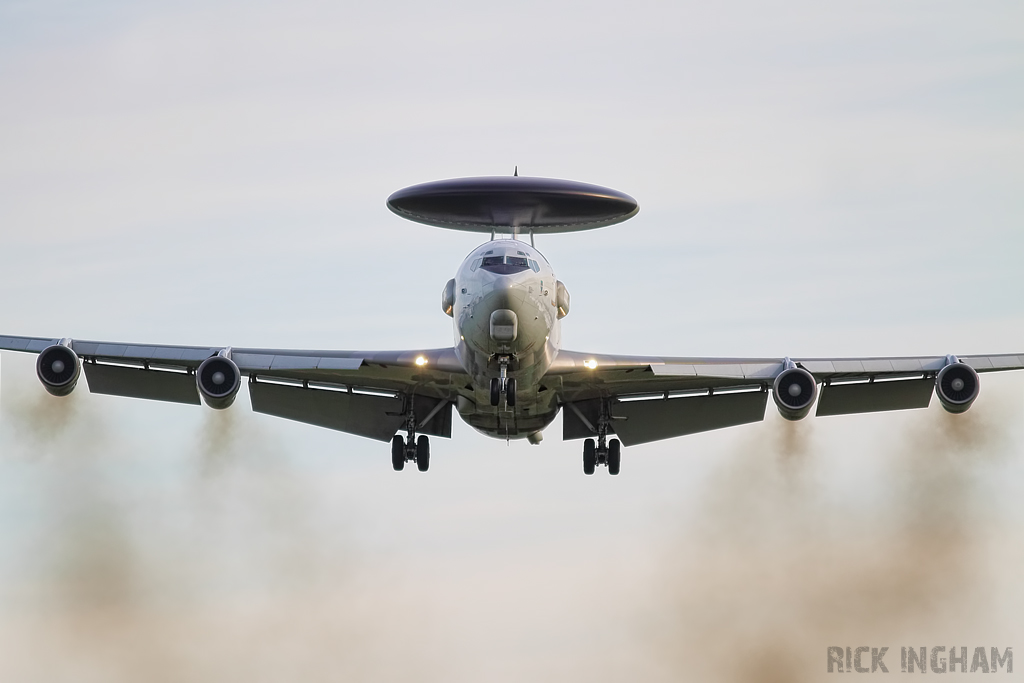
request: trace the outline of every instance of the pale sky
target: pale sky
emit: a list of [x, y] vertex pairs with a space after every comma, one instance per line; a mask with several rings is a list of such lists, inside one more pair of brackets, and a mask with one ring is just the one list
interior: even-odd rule
[[[451, 343], [451, 320], [440, 311], [440, 290], [480, 236], [415, 225], [390, 214], [383, 201], [401, 186], [448, 177], [520, 173], [600, 183], [634, 195], [642, 212], [624, 225], [537, 240], [573, 297], [563, 329], [566, 347], [582, 351], [684, 355], [821, 356], [1023, 352], [1024, 348], [1024, 7], [1019, 2], [703, 3], [93, 3], [33, 2], [0, 4], [0, 333], [142, 342], [353, 349], [437, 347]], [[430, 473], [392, 472], [386, 444], [252, 414], [243, 394], [227, 416], [204, 409], [88, 395], [84, 380], [70, 401], [49, 399], [35, 381], [31, 357], [4, 353], [0, 436], [0, 678], [16, 680], [133, 680], [157, 670], [174, 680], [392, 679], [399, 675], [466, 681], [680, 679], [703, 653], [757, 663], [758, 642], [781, 655], [791, 680], [820, 680], [827, 645], [891, 645], [890, 670], [899, 671], [899, 645], [1020, 646], [1022, 595], [1001, 569], [1020, 561], [1024, 513], [1024, 373], [983, 377], [981, 397], [966, 422], [951, 423], [936, 403], [928, 411], [807, 420], [788, 430], [770, 405], [766, 423], [625, 449], [621, 476], [582, 476], [578, 442], [562, 443], [559, 417], [539, 447], [489, 440], [457, 421], [452, 440], [434, 439]], [[846, 567], [821, 558], [890, 557], [922, 519], [975, 541], [959, 574], [926, 573], [951, 561], [929, 545], [907, 553], [908, 564]], [[846, 590], [851, 581], [903, 572], [925, 598], [900, 613], [884, 610], [907, 591]], [[967, 606], [946, 600], [942, 582], [1003, 589], [1004, 599]], [[823, 603], [840, 612], [861, 605], [877, 618], [821, 622]], [[724, 665], [712, 673], [723, 680], [757, 680]], [[792, 582], [794, 557], [815, 574]], [[734, 658], [724, 643], [750, 644]]]

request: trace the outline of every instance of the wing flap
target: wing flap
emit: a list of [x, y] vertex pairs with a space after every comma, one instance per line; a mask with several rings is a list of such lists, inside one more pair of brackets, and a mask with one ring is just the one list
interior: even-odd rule
[[94, 363], [83, 363], [90, 392], [92, 393], [196, 405], [201, 404], [194, 376], [189, 374]]
[[[764, 417], [768, 391], [748, 391], [733, 393], [646, 400], [624, 401], [616, 402], [611, 409], [612, 417], [609, 432], [617, 435], [624, 445], [628, 446], [761, 421]], [[563, 440], [570, 440], [595, 436], [594, 426], [598, 423], [600, 411], [600, 398], [567, 404], [563, 410]]]
[[[599, 398], [583, 401], [567, 402], [562, 411], [563, 423], [563, 440], [571, 440], [590, 437], [597, 435], [594, 427], [598, 422], [601, 407]], [[612, 423], [609, 433], [614, 433], [616, 424]]]
[[403, 424], [402, 408], [403, 404], [401, 397], [382, 396], [315, 389], [261, 382], [249, 383], [250, 398], [253, 411], [383, 441], [389, 441]]
[[768, 392], [762, 391], [625, 402], [615, 405], [613, 409], [615, 431], [624, 445], [629, 446], [691, 434], [761, 421], [764, 417]]
[[[388, 441], [406, 424], [403, 409], [406, 404], [401, 396], [381, 395], [352, 391], [342, 391], [312, 388], [261, 381], [249, 382], [250, 399], [253, 411], [383, 441]], [[412, 398], [414, 411], [419, 421], [417, 433], [450, 438], [452, 426], [452, 405], [450, 401], [417, 395]]]
[[827, 416], [924, 408], [928, 407], [935, 385], [935, 380], [931, 378], [878, 382], [868, 382], [849, 384], [823, 384], [815, 416]]

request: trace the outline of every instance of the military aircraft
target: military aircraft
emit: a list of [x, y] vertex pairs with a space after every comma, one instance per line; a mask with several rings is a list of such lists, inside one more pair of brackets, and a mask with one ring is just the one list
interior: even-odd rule
[[112, 395], [229, 408], [246, 377], [252, 410], [391, 443], [392, 466], [399, 471], [410, 461], [426, 472], [430, 458], [429, 436], [451, 437], [453, 407], [465, 422], [486, 435], [502, 439], [526, 438], [535, 445], [561, 410], [563, 439], [583, 439], [583, 471], [589, 475], [601, 464], [613, 475], [619, 473], [622, 447], [763, 420], [769, 393], [784, 419], [802, 420], [816, 404], [816, 415], [825, 416], [928, 407], [933, 392], [949, 413], [964, 413], [979, 395], [979, 373], [1024, 368], [1024, 354], [866, 358], [722, 358], [623, 356], [561, 350], [560, 323], [570, 312], [570, 295], [549, 262], [534, 246], [535, 235], [593, 229], [622, 222], [639, 213], [637, 201], [623, 193], [589, 183], [516, 176], [449, 179], [400, 189], [388, 198], [387, 207], [403, 218], [442, 228], [489, 233], [491, 239], [471, 252], [441, 291], [441, 309], [454, 320], [454, 345], [446, 348], [387, 351], [290, 350], [213, 346], [183, 346], [87, 341], [68, 338], [0, 337], [0, 349], [38, 353], [36, 372], [47, 392], [64, 397], [73, 391], [83, 369], [91, 392]]

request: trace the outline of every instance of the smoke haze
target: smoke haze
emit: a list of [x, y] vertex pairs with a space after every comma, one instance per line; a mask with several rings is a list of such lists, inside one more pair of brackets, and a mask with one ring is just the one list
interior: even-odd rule
[[[1020, 470], [1020, 437], [1011, 427], [1020, 396], [995, 395], [962, 417], [935, 410], [902, 415], [883, 442], [862, 438], [863, 461], [851, 468], [851, 452], [831, 442], [829, 421], [789, 423], [771, 414], [763, 425], [742, 432], [730, 450], [716, 454], [691, 500], [661, 495], [645, 502], [640, 474], [625, 471], [619, 480], [586, 478], [588, 486], [619, 485], [620, 505], [642, 506], [642, 526], [610, 527], [589, 540], [539, 531], [524, 541], [497, 526], [492, 547], [377, 545], [358, 532], [398, 499], [383, 485], [378, 496], [340, 504], [309, 461], [290, 451], [261, 418], [244, 411], [243, 396], [233, 411], [202, 413], [191, 434], [179, 434], [169, 462], [151, 433], [124, 437], [87, 393], [58, 401], [17, 376], [5, 385], [3, 470], [31, 484], [20, 505], [28, 511], [0, 550], [4, 606], [0, 614], [0, 673], [6, 681], [324, 680], [601, 680], [638, 676], [648, 680], [765, 681], [821, 680], [828, 645], [888, 646], [887, 667], [898, 672], [900, 645], [1011, 645], [1020, 632], [999, 615], [1021, 604], [1020, 590], [1002, 568], [1017, 550], [1020, 512], [993, 489], [993, 482]], [[555, 504], [565, 494], [553, 488], [527, 494], [558, 530], [579, 503]], [[438, 498], [414, 510], [433, 526], [465, 526]], [[475, 503], [459, 516], [494, 515], [495, 511]], [[393, 489], [405, 486], [404, 474], [386, 473]], [[159, 477], [139, 464], [158, 460]]]
[[[1008, 601], [1019, 605], [1022, 595], [1015, 584], [1000, 583], [997, 564], [1013, 560], [1019, 535], [1019, 515], [992, 504], [992, 476], [1020, 454], [1010, 439], [1006, 406], [993, 403], [990, 409], [954, 417], [934, 408], [921, 419], [905, 416], [909, 426], [879, 449], [883, 467], [862, 484], [875, 489], [867, 498], [844, 496], [835, 464], [822, 460], [830, 446], [821, 442], [809, 443], [802, 429], [810, 425], [775, 422], [758, 443], [748, 442], [714, 472], [696, 510], [697, 523], [683, 531], [660, 579], [665, 601], [655, 625], [657, 652], [671, 674], [718, 681], [809, 681], [823, 678], [827, 646], [888, 646], [887, 666], [898, 673], [900, 646], [969, 645], [993, 632], [993, 617]], [[1003, 648], [1021, 631], [1014, 628], [995, 636]], [[1019, 414], [1019, 397], [1001, 396], [1013, 406]]]

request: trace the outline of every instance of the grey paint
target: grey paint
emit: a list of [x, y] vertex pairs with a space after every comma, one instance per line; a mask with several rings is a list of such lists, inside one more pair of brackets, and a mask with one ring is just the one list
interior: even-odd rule
[[[416, 395], [416, 400], [432, 402], [417, 413], [424, 415], [440, 400], [474, 406], [474, 412], [459, 414], [470, 424], [487, 434], [522, 436], [550, 424], [561, 402], [571, 401], [596, 424], [599, 399], [653, 393], [668, 395], [673, 392], [769, 385], [784, 366], [784, 359], [629, 356], [557, 351], [546, 373], [534, 375], [533, 382], [522, 382], [528, 375], [520, 372], [520, 391], [525, 398], [515, 412], [490, 409], [481, 393], [487, 386], [464, 368], [455, 348], [388, 351], [353, 351], [237, 348], [231, 354], [243, 373], [288, 380], [322, 382]], [[946, 356], [875, 358], [798, 359], [794, 362], [813, 373], [818, 382], [847, 378], [911, 378], [900, 381], [824, 386], [816, 414], [820, 416], [927, 407], [933, 381], [918, 375], [937, 372], [946, 362]], [[386, 441], [402, 424], [401, 418], [384, 415], [400, 405], [401, 398], [371, 397], [257, 383], [254, 410]], [[749, 394], [735, 394], [616, 404], [616, 415], [632, 418], [632, 424], [617, 420], [612, 427], [627, 445], [755, 421], [756, 402]], [[84, 363], [90, 392], [194, 404], [200, 403], [193, 378], [184, 374]], [[72, 340], [72, 348], [84, 358], [191, 370], [225, 347], [148, 345]], [[1021, 369], [1024, 359], [1018, 353], [960, 358], [980, 372]], [[0, 336], [0, 349], [36, 353], [59, 340], [50, 338]], [[450, 436], [451, 405], [447, 405], [420, 432], [440, 436]], [[563, 433], [568, 440], [593, 434], [570, 409], [563, 412]], [[477, 369], [485, 376], [493, 370], [484, 365]], [[534, 394], [542, 384], [550, 391]]]
[[[543, 254], [521, 240], [489, 240], [469, 254], [456, 273], [452, 315], [455, 344], [450, 348], [368, 351], [232, 348], [231, 355], [242, 373], [260, 379], [275, 379], [300, 385], [286, 388], [261, 382], [252, 385], [254, 410], [386, 441], [402, 424], [402, 401], [431, 402], [416, 414], [424, 415], [445, 400], [445, 406], [420, 432], [446, 436], [450, 434], [451, 404], [458, 402], [462, 419], [481, 432], [499, 438], [522, 438], [551, 424], [563, 404], [572, 403], [595, 423], [600, 400], [608, 400], [620, 411], [614, 427], [625, 443], [640, 443], [763, 419], [765, 392], [785, 366], [785, 358], [727, 358], [608, 355], [561, 350], [561, 313], [556, 309], [560, 282]], [[948, 361], [946, 356], [792, 359], [820, 382], [849, 378], [906, 380], [899, 382], [825, 387], [817, 415], [880, 411], [927, 406], [930, 393], [923, 388]], [[193, 370], [204, 360], [225, 350], [225, 346], [173, 346], [72, 340], [71, 346], [83, 359]], [[179, 375], [131, 369], [93, 370], [85, 364], [93, 392], [197, 403], [194, 385], [186, 391]], [[505, 353], [513, 359], [508, 373], [518, 381], [515, 410], [489, 404], [489, 383], [500, 371], [496, 358]], [[527, 258], [537, 267], [503, 274], [472, 266], [480, 257], [495, 253]], [[963, 361], [981, 372], [1024, 368], [1021, 355], [967, 356]], [[310, 382], [391, 392], [397, 398], [369, 398], [300, 386]], [[0, 337], [0, 348], [37, 353], [56, 340], [44, 338]], [[566, 438], [578, 438], [592, 433], [573, 411], [563, 418]], [[711, 391], [742, 387], [762, 390], [757, 393], [678, 398], [673, 393]], [[659, 395], [663, 401], [615, 403], [620, 396]], [[490, 325], [494, 315], [503, 325]]]

